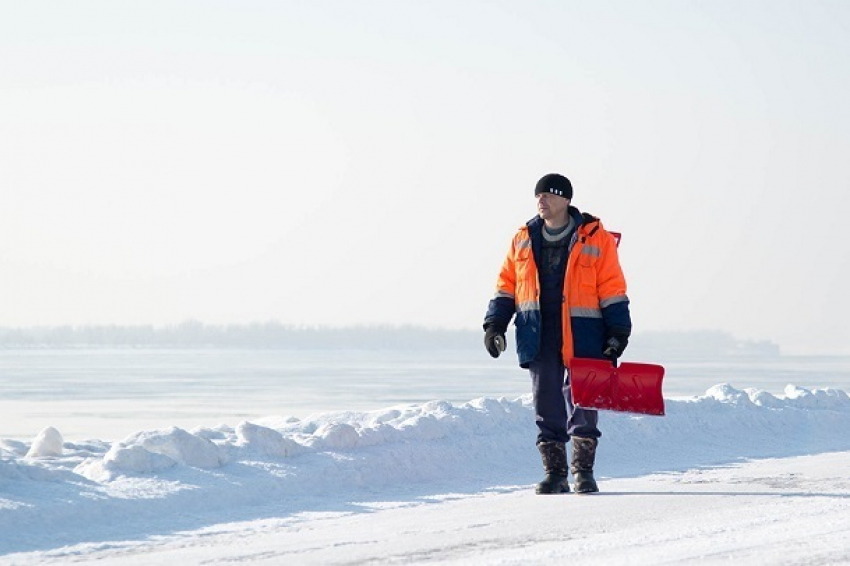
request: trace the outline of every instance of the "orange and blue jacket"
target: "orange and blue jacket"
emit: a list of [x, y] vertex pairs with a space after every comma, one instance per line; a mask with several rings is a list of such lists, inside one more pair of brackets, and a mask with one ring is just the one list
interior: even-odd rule
[[[604, 229], [598, 218], [580, 212], [571, 205], [570, 214], [579, 223], [571, 239], [564, 280], [561, 315], [562, 337], [561, 353], [565, 366], [572, 357], [603, 358], [602, 352], [607, 337], [618, 334], [628, 336], [632, 330], [625, 279], [619, 262], [615, 237]], [[543, 220], [537, 216], [518, 229], [497, 280], [495, 297], [490, 301], [485, 318], [485, 328], [492, 323], [505, 330], [515, 314], [516, 345], [520, 366], [526, 368], [539, 354], [541, 342], [541, 320], [540, 281], [537, 267], [541, 253]]]

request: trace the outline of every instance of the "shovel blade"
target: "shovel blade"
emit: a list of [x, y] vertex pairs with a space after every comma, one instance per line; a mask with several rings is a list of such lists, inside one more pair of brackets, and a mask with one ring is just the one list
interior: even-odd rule
[[659, 365], [643, 363], [625, 362], [616, 367], [609, 361], [605, 360], [581, 358], [573, 358], [568, 365], [571, 390], [574, 404], [583, 408], [608, 410], [651, 415], [665, 415], [664, 402], [662, 392], [662, 382], [665, 369]]

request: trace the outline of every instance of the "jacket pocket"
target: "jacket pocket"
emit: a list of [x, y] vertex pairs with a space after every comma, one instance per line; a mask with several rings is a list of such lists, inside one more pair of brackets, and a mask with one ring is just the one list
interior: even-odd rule
[[539, 311], [528, 311], [519, 313], [515, 318], [517, 351], [521, 363], [532, 360], [536, 357], [539, 349], [540, 339], [540, 315]]

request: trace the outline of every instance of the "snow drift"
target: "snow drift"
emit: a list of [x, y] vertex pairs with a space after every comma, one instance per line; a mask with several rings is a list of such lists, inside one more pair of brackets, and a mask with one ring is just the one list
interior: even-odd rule
[[[536, 431], [529, 397], [512, 400], [484, 398], [457, 405], [442, 401], [363, 412], [322, 413], [303, 419], [275, 417], [210, 428], [141, 431], [113, 444], [97, 440], [68, 441], [57, 428], [48, 427], [31, 442], [0, 439], [0, 555], [81, 543], [106, 544], [110, 541], [151, 537], [228, 522], [283, 516], [304, 511], [336, 511], [350, 508], [356, 501], [398, 501], [454, 492], [472, 493], [500, 486], [530, 484], [540, 479], [540, 461], [534, 444]], [[753, 458], [782, 457], [850, 449], [850, 397], [842, 390], [787, 387], [783, 396], [723, 384], [712, 387], [702, 396], [686, 399], [666, 399], [667, 416], [655, 417], [606, 412], [600, 417], [602, 432], [596, 471], [604, 491], [605, 478], [626, 477], [729, 463]]]

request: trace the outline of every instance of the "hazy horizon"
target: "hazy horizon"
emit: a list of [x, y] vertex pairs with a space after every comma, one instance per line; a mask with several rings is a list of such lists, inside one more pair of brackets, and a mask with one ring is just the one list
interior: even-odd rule
[[[104, 347], [203, 348], [207, 347], [306, 350], [318, 349], [461, 350], [479, 353], [482, 361], [490, 360], [483, 348], [479, 329], [452, 329], [405, 325], [308, 326], [288, 325], [276, 321], [248, 324], [210, 325], [197, 321], [186, 321], [176, 325], [98, 325], [15, 328], [0, 327], [0, 349]], [[795, 354], [782, 351], [781, 345], [765, 340], [743, 340], [725, 331], [704, 329], [687, 331], [647, 331], [633, 338], [624, 359], [634, 361], [641, 356], [655, 357], [642, 360], [662, 363], [666, 359], [682, 357], [742, 356], [771, 357]], [[509, 351], [503, 358], [514, 361], [513, 332], [508, 332]]]
[[141, 4], [51, 1], [5, 4], [0, 19], [0, 198], [0, 327], [105, 324], [247, 324], [257, 320], [285, 320], [297, 325], [411, 325], [452, 329], [479, 328], [513, 232], [536, 213], [532, 187], [543, 174], [557, 170], [573, 180], [576, 207], [599, 216], [606, 227], [623, 233], [620, 256], [628, 282], [636, 337], [647, 331], [718, 329], [745, 341], [766, 340], [798, 354], [850, 354], [850, 300], [843, 288], [850, 275], [850, 240], [842, 232], [850, 169], [843, 164], [850, 141], [850, 33], [850, 4], [837, 0], [686, 3], [671, 1], [585, 3], [544, 0], [533, 2], [301, 2], [258, 0], [229, 4], [154, 1]]

